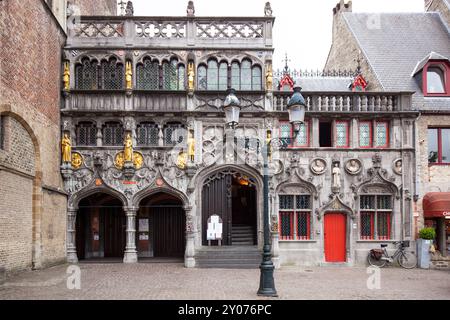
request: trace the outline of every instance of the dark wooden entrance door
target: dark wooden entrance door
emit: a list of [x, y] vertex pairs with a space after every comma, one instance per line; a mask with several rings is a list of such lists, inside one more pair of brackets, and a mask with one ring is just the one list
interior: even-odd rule
[[126, 227], [126, 218], [121, 208], [102, 208], [101, 217], [104, 227], [104, 257], [123, 257], [126, 244], [126, 239], [125, 235]]
[[341, 213], [330, 213], [325, 215], [324, 222], [324, 236], [325, 258], [326, 262], [346, 262], [346, 215]]
[[183, 257], [185, 250], [185, 215], [184, 210], [180, 207], [157, 207], [149, 209], [153, 217], [154, 229], [154, 257]]

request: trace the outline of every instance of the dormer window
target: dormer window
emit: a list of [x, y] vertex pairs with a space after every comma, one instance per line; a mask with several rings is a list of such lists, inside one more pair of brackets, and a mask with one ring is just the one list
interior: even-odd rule
[[427, 76], [427, 93], [432, 94], [445, 94], [445, 76], [443, 71], [440, 67], [434, 66], [432, 66], [428, 68], [426, 78]]

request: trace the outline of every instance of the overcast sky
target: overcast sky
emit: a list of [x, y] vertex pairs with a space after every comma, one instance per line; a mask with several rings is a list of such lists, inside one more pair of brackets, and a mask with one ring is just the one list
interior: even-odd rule
[[[290, 60], [289, 64], [291, 68], [300, 69], [321, 69], [324, 65], [331, 45], [332, 21], [332, 10], [339, 1], [335, 0], [271, 0], [273, 13], [276, 18], [274, 29], [274, 45], [275, 49], [274, 62], [274, 68], [282, 68], [284, 64], [283, 59], [286, 51]], [[194, 0], [196, 16], [263, 16], [265, 0]], [[353, 12], [424, 12], [424, 0], [353, 0]], [[185, 16], [188, 0], [133, 0], [135, 15], [142, 16]]]

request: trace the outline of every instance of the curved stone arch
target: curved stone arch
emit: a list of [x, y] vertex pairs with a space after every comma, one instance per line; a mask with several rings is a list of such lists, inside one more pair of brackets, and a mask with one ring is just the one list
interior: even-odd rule
[[74, 65], [76, 66], [82, 64], [83, 60], [84, 60], [88, 59], [90, 63], [95, 62], [98, 64], [100, 63], [101, 59], [102, 58], [97, 57], [94, 55], [87, 53], [83, 53], [76, 57], [75, 62], [74, 60]]
[[170, 186], [166, 183], [166, 185], [161, 187], [148, 188], [140, 191], [135, 194], [132, 199], [132, 204], [133, 202], [134, 207], [138, 208], [142, 200], [155, 194], [160, 193], [165, 193], [174, 196], [180, 200], [183, 204], [184, 209], [191, 207], [190, 206], [189, 198], [181, 191], [174, 188]]
[[129, 205], [127, 198], [121, 193], [116, 190], [104, 185], [100, 186], [95, 186], [87, 187], [69, 196], [68, 201], [68, 206], [69, 210], [77, 210], [79, 205], [80, 201], [94, 194], [98, 193], [102, 193], [107, 194], [116, 198], [121, 201], [124, 207], [130, 206]]
[[[365, 188], [377, 188], [383, 190], [387, 190], [386, 194], [390, 194], [394, 196], [398, 199], [400, 198], [400, 188], [392, 182], [386, 179], [379, 174], [378, 173], [378, 178], [374, 177], [373, 179], [367, 180], [358, 185], [352, 185], [351, 187], [353, 191], [355, 200], [361, 194], [365, 194], [370, 192], [361, 192]], [[382, 192], [375, 192], [378, 193], [384, 193]]]
[[42, 161], [39, 141], [33, 129], [26, 119], [26, 114], [22, 114], [24, 108], [16, 110], [10, 105], [0, 105], [0, 116], [8, 116], [13, 118], [20, 123], [29, 135], [33, 144], [34, 150], [35, 167], [33, 179], [32, 210], [32, 263], [33, 267], [38, 268], [41, 266], [40, 254], [41, 238], [41, 225], [43, 208], [42, 207], [42, 202], [43, 198], [42, 191], [42, 181], [43, 177], [42, 166]]
[[333, 195], [327, 203], [316, 210], [316, 215], [318, 219], [318, 220], [322, 220], [323, 216], [329, 213], [334, 212], [340, 212], [344, 213], [350, 218], [353, 220], [357, 217], [356, 216], [355, 211], [347, 204], [337, 195]]
[[234, 62], [238, 62], [241, 66], [243, 60], [247, 59], [251, 61], [252, 68], [257, 65], [263, 70], [264, 62], [256, 56], [248, 53], [245, 53], [237, 55], [227, 56], [221, 53], [217, 52], [213, 52], [208, 54], [201, 57], [197, 60], [197, 67], [201, 65], [206, 65], [207, 67], [207, 62], [212, 59], [216, 60], [219, 64], [222, 62], [227, 62], [229, 66]]

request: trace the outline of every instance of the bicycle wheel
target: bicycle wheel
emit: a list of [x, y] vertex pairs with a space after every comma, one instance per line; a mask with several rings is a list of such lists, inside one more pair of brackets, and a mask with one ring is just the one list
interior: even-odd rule
[[377, 259], [373, 258], [369, 251], [367, 258], [368, 263], [372, 266], [381, 268], [385, 266], [387, 262], [386, 260], [381, 259]]
[[417, 260], [416, 255], [410, 252], [402, 252], [398, 259], [399, 265], [406, 269], [410, 269], [415, 268], [417, 264]]

